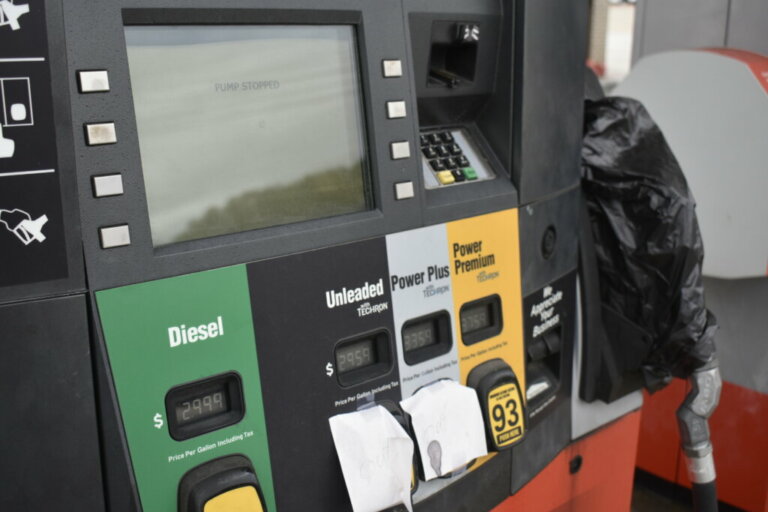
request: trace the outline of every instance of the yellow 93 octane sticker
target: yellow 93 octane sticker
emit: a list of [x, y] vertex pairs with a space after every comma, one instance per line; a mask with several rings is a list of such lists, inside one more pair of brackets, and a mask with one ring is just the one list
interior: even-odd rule
[[491, 390], [488, 396], [488, 412], [494, 444], [500, 448], [513, 444], [522, 438], [525, 428], [524, 412], [520, 390], [516, 383], [505, 383]]

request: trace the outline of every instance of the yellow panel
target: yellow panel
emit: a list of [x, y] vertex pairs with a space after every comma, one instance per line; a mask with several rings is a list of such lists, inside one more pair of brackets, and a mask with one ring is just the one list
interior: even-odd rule
[[[504, 360], [514, 371], [522, 389], [525, 389], [522, 300], [518, 232], [518, 210], [508, 210], [452, 222], [447, 224], [453, 291], [456, 327], [459, 339], [458, 343], [460, 366], [460, 383], [465, 384], [471, 370], [483, 362], [496, 358]], [[503, 328], [497, 336], [466, 346], [461, 339], [460, 309], [463, 304], [495, 294], [501, 296]]]
[[206, 502], [203, 512], [263, 512], [264, 510], [262, 503], [255, 488], [251, 486], [245, 486], [228, 491], [217, 496]]
[[[517, 376], [521, 389], [525, 389], [522, 300], [518, 230], [518, 211], [513, 209], [447, 223], [454, 305], [461, 383], [466, 385], [468, 374], [477, 366], [491, 359], [500, 358], [509, 364]], [[503, 327], [498, 335], [470, 345], [465, 345], [461, 339], [460, 310], [462, 305], [495, 294], [501, 297], [502, 321]], [[494, 454], [478, 459], [473, 469], [478, 467]]]

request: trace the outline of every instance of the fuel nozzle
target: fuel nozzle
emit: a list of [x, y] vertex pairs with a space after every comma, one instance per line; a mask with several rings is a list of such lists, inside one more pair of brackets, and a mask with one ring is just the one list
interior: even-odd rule
[[722, 383], [717, 360], [713, 358], [709, 363], [693, 372], [689, 378], [691, 390], [677, 411], [678, 425], [689, 477], [692, 483], [694, 512], [716, 512], [718, 508], [715, 479], [716, 475], [713, 454], [713, 448], [710, 438], [708, 420], [718, 405], [722, 387]]

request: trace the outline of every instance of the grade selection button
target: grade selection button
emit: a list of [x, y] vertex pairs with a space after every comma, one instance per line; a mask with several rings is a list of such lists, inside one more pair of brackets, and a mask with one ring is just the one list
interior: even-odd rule
[[505, 360], [497, 358], [485, 362], [474, 368], [469, 374], [467, 380], [467, 385], [477, 390], [486, 426], [486, 435], [489, 449], [493, 451], [499, 451], [510, 447], [522, 440], [525, 433], [527, 420], [522, 391], [515, 373]]
[[264, 510], [261, 500], [256, 490], [253, 486], [244, 486], [224, 492], [207, 501], [204, 506], [203, 512], [263, 512]]
[[260, 485], [250, 460], [242, 455], [230, 455], [208, 461], [186, 473], [180, 482], [177, 495], [179, 500], [177, 512], [265, 512], [263, 496], [260, 491]]

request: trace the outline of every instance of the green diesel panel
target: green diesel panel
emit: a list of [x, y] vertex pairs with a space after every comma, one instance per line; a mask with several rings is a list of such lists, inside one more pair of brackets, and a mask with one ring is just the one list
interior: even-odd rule
[[[119, 404], [141, 501], [144, 512], [165, 512], [177, 509], [178, 482], [188, 470], [211, 459], [237, 453], [247, 455], [253, 463], [269, 510], [276, 511], [248, 285], [245, 266], [236, 266], [97, 292], [96, 297]], [[175, 441], [169, 434], [164, 400], [167, 392], [175, 386], [226, 372], [238, 372], [242, 379], [246, 416], [236, 424], [183, 441]], [[189, 328], [217, 323], [212, 332], [216, 336], [189, 335]], [[186, 334], [184, 344], [178, 333], [183, 330]]]

